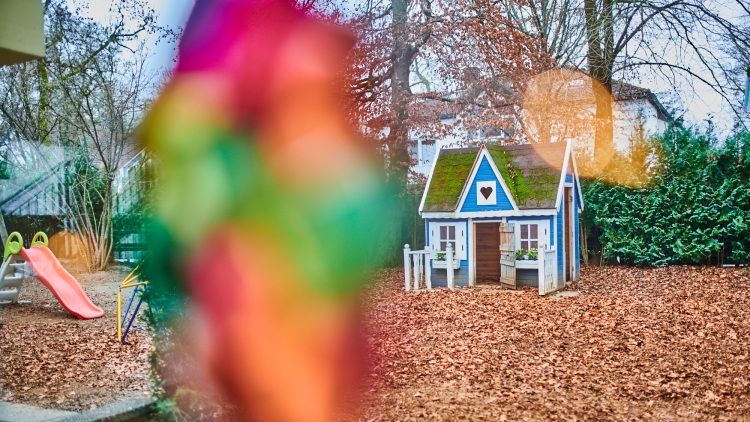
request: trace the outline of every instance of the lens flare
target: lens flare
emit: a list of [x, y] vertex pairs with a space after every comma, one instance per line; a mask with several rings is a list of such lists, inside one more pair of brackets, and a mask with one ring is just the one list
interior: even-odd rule
[[[609, 104], [614, 107], [612, 95], [602, 84], [581, 72], [569, 69], [553, 69], [534, 76], [528, 84], [524, 95], [522, 116], [525, 130], [533, 145], [537, 145], [552, 142], [569, 141], [573, 143], [580, 175], [587, 178], [597, 177], [610, 167], [616, 154], [611, 142], [613, 131], [607, 127], [613, 124], [613, 114], [606, 112], [606, 107], [597, 107], [598, 104]], [[545, 157], [545, 148], [537, 148], [537, 152], [550, 164], [559, 165], [554, 157]], [[610, 143], [597, 143], [597, 124], [600, 131], [610, 138]]]

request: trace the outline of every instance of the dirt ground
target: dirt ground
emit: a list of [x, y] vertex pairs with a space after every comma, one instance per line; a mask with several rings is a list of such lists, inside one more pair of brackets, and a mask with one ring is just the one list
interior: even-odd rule
[[580, 295], [558, 300], [541, 297], [534, 290], [511, 294], [496, 287], [461, 288], [455, 291], [403, 292], [403, 272], [394, 270], [382, 273], [370, 296], [366, 316], [373, 359], [362, 421], [417, 420], [750, 420], [750, 277], [747, 270], [686, 267], [647, 269], [611, 267], [584, 270], [581, 281], [570, 287]]
[[116, 294], [120, 284], [130, 270], [124, 267], [115, 266], [104, 272], [88, 274], [72, 263], [63, 263], [71, 274], [75, 276], [93, 303], [105, 310], [103, 318], [88, 320], [77, 320], [58, 303], [53, 294], [34, 278], [25, 278], [19, 300], [30, 300], [31, 304], [0, 305], [0, 400], [71, 411], [83, 411], [119, 400], [147, 396], [149, 392], [148, 365], [147, 359], [151, 341], [145, 331], [131, 332], [122, 347], [116, 340]]

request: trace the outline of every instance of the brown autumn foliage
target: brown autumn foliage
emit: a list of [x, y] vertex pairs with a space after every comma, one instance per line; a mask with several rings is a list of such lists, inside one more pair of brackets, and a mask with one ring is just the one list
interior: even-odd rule
[[512, 138], [518, 129], [521, 97], [529, 78], [555, 63], [545, 52], [542, 40], [521, 32], [509, 19], [505, 9], [499, 4], [485, 0], [459, 2], [440, 0], [420, 2], [403, 0], [374, 4], [368, 2], [345, 22], [359, 39], [350, 56], [350, 65], [346, 76], [350, 97], [350, 119], [375, 145], [384, 156], [390, 176], [403, 181], [411, 160], [407, 151], [410, 140], [417, 136], [430, 140], [448, 135], [455, 128], [440, 123], [439, 116], [456, 115], [460, 117], [459, 127], [480, 136], [504, 135]]
[[580, 295], [561, 299], [540, 297], [534, 289], [513, 293], [494, 287], [460, 288], [455, 291], [403, 292], [403, 272], [396, 270], [382, 272], [369, 295], [367, 305], [368, 344], [374, 356], [362, 419], [367, 420], [620, 420], [666, 419], [689, 420], [747, 419], [750, 414], [750, 329], [746, 322], [750, 316], [750, 273], [746, 270], [699, 267], [673, 267], [650, 269], [626, 267], [585, 268], [581, 280], [570, 288]]

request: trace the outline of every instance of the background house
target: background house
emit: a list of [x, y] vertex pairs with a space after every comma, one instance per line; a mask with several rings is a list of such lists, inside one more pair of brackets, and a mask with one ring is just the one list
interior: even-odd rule
[[[482, 142], [496, 143], [501, 145], [527, 143], [532, 139], [539, 139], [543, 142], [571, 141], [576, 154], [594, 154], [594, 134], [593, 125], [595, 112], [594, 93], [591, 80], [576, 72], [556, 79], [549, 83], [543, 96], [544, 103], [538, 106], [546, 111], [539, 117], [521, 110], [520, 106], [509, 108], [503, 117], [507, 123], [504, 127], [479, 129], [466, 129], [463, 116], [442, 112], [437, 118], [443, 127], [440, 135], [432, 138], [413, 134], [410, 151], [415, 161], [412, 171], [423, 176], [428, 175], [440, 149], [469, 147]], [[641, 129], [645, 136], [662, 134], [666, 130], [670, 116], [655, 94], [649, 90], [622, 82], [614, 82], [613, 87], [613, 103], [614, 147], [621, 152], [627, 151], [632, 137]], [[521, 122], [520, 118], [527, 118], [525, 127]], [[537, 130], [541, 124], [545, 125], [544, 130]], [[533, 111], [533, 105], [527, 108]]]

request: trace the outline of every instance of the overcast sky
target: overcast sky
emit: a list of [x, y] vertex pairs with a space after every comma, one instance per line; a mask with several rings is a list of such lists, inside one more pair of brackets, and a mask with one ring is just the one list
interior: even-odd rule
[[[147, 0], [159, 15], [159, 24], [176, 28], [183, 27], [188, 18], [195, 0]], [[176, 55], [176, 45], [168, 43], [161, 43], [154, 48], [155, 53], [153, 67], [170, 67]]]
[[[145, 0], [155, 10], [158, 15], [158, 24], [176, 29], [183, 27], [188, 18], [195, 0]], [[176, 54], [176, 43], [160, 42], [156, 45], [156, 37], [150, 37], [149, 42], [149, 47], [153, 54], [151, 61], [151, 67], [155, 69], [171, 67]], [[99, 21], [104, 21], [109, 14], [110, 2], [99, 0], [90, 0], [87, 9], [83, 9], [84, 13]]]

